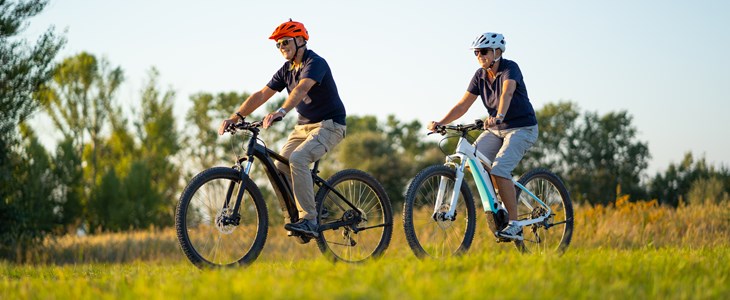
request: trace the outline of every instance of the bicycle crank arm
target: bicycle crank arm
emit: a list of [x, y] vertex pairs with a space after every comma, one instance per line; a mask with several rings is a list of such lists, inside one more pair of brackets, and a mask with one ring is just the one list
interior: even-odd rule
[[353, 221], [337, 221], [329, 223], [320, 225], [319, 230], [320, 232], [328, 230], [335, 230], [340, 228], [340, 227], [353, 225]]
[[[319, 230], [320, 232], [328, 230], [336, 230], [344, 226], [349, 226], [353, 225], [353, 221], [337, 221], [331, 223], [323, 224], [319, 226]], [[365, 227], [356, 227], [352, 228], [353, 232], [357, 233], [357, 232], [370, 229], [381, 227], [392, 226], [392, 223], [386, 223], [382, 224]]]

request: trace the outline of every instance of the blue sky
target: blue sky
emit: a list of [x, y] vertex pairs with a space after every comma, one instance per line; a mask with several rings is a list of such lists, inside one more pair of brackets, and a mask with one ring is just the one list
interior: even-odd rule
[[[68, 42], [60, 57], [66, 57], [84, 51], [107, 58], [112, 64], [123, 67], [127, 80], [119, 94], [118, 102], [128, 108], [138, 106], [139, 92], [148, 71], [153, 65], [161, 72], [161, 84], [177, 91], [175, 111], [183, 116], [190, 106], [189, 95], [199, 92], [255, 91], [263, 87], [284, 61], [267, 37], [276, 26], [290, 17], [305, 24], [310, 32], [309, 48], [327, 59], [349, 114], [385, 116], [393, 113], [404, 122], [415, 119], [425, 122], [442, 117], [464, 93], [471, 77], [478, 66], [468, 46], [477, 34], [488, 31], [504, 33], [507, 41], [506, 58], [516, 61], [521, 67], [533, 106], [538, 110], [547, 103], [563, 100], [574, 101], [584, 111], [606, 112], [625, 110], [633, 116], [639, 139], [648, 142], [652, 159], [649, 166], [649, 175], [681, 160], [685, 152], [690, 151], [716, 165], [730, 165], [729, 121], [730, 99], [726, 91], [730, 66], [730, 2], [722, 1], [382, 1], [170, 1], [113, 0], [100, 1], [63, 0], [51, 2], [43, 13], [33, 19], [25, 34], [32, 41], [51, 24], [59, 31], [66, 30]], [[487, 111], [477, 102], [463, 118], [465, 122], [484, 115]]]

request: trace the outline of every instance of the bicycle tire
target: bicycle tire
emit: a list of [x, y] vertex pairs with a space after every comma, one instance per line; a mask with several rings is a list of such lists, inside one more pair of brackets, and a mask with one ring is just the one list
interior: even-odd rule
[[[453, 190], [455, 182], [455, 170], [445, 165], [435, 165], [426, 168], [419, 172], [409, 185], [404, 203], [403, 218], [405, 234], [408, 244], [416, 256], [421, 259], [428, 257], [440, 258], [448, 256], [456, 256], [465, 253], [471, 246], [475, 232], [476, 222], [474, 201], [466, 181], [462, 181], [458, 206], [456, 210], [456, 221], [438, 221], [433, 218], [436, 196], [441, 178], [448, 179], [443, 202], [447, 202]], [[457, 241], [458, 245], [451, 244], [452, 239]], [[442, 206], [442, 210], [447, 211], [449, 207]]]
[[[322, 231], [316, 239], [318, 247], [323, 254], [332, 261], [340, 261], [352, 263], [357, 263], [381, 257], [389, 245], [392, 235], [393, 218], [390, 200], [382, 185], [372, 176], [362, 171], [353, 169], [347, 169], [338, 172], [327, 179], [327, 183], [344, 196], [361, 212], [364, 220], [355, 226], [362, 231], [356, 231], [350, 226], [344, 226], [335, 229]], [[317, 205], [318, 223], [321, 227], [343, 219], [351, 208], [328, 188], [320, 187], [315, 199]], [[383, 225], [377, 228], [371, 226]], [[369, 227], [373, 228], [361, 230]]]
[[[255, 261], [261, 252], [266, 241], [268, 230], [268, 215], [266, 205], [259, 189], [251, 179], [246, 176], [242, 178], [240, 172], [232, 168], [216, 167], [204, 171], [195, 176], [186, 187], [181, 195], [176, 210], [175, 225], [179, 243], [186, 256], [193, 264], [199, 268], [245, 266]], [[220, 225], [216, 220], [222, 213], [226, 194], [232, 187], [231, 206], [234, 202], [242, 181], [245, 185], [245, 191], [239, 212], [241, 216], [240, 225]]]
[[[557, 224], [548, 228], [542, 224], [527, 225], [523, 229], [524, 241], [514, 241], [515, 246], [522, 252], [531, 253], [529, 252], [544, 253], [555, 252], [559, 254], [563, 254], [571, 242], [574, 223], [573, 208], [569, 193], [563, 182], [557, 175], [546, 169], [540, 168], [531, 170], [522, 176], [517, 181], [524, 186], [544, 202], [550, 206], [554, 214], [546, 220], [547, 224]], [[537, 202], [516, 186], [516, 198], [518, 202], [518, 219], [522, 220], [531, 218], [538, 208]]]

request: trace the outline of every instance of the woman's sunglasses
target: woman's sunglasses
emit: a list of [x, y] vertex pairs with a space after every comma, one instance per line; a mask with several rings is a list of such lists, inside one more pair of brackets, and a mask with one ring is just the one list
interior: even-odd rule
[[284, 40], [276, 42], [276, 48], [279, 49], [282, 47], [288, 46], [289, 42], [293, 40], [293, 38], [289, 38]]
[[486, 55], [490, 52], [494, 50], [490, 48], [481, 48], [479, 49], [475, 49], [474, 51], [474, 55], [477, 56], [482, 55]]

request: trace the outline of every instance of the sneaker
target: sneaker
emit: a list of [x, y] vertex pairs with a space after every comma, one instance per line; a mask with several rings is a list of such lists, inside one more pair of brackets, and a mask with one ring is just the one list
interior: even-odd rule
[[316, 237], [320, 236], [319, 235], [318, 228], [317, 224], [313, 221], [305, 219], [301, 219], [294, 223], [289, 223], [285, 225], [285, 229], [286, 229], [295, 233], [301, 233]]
[[515, 221], [511, 221], [504, 229], [495, 233], [496, 236], [502, 238], [513, 240], [523, 240], [523, 233], [522, 226], [518, 225]]

